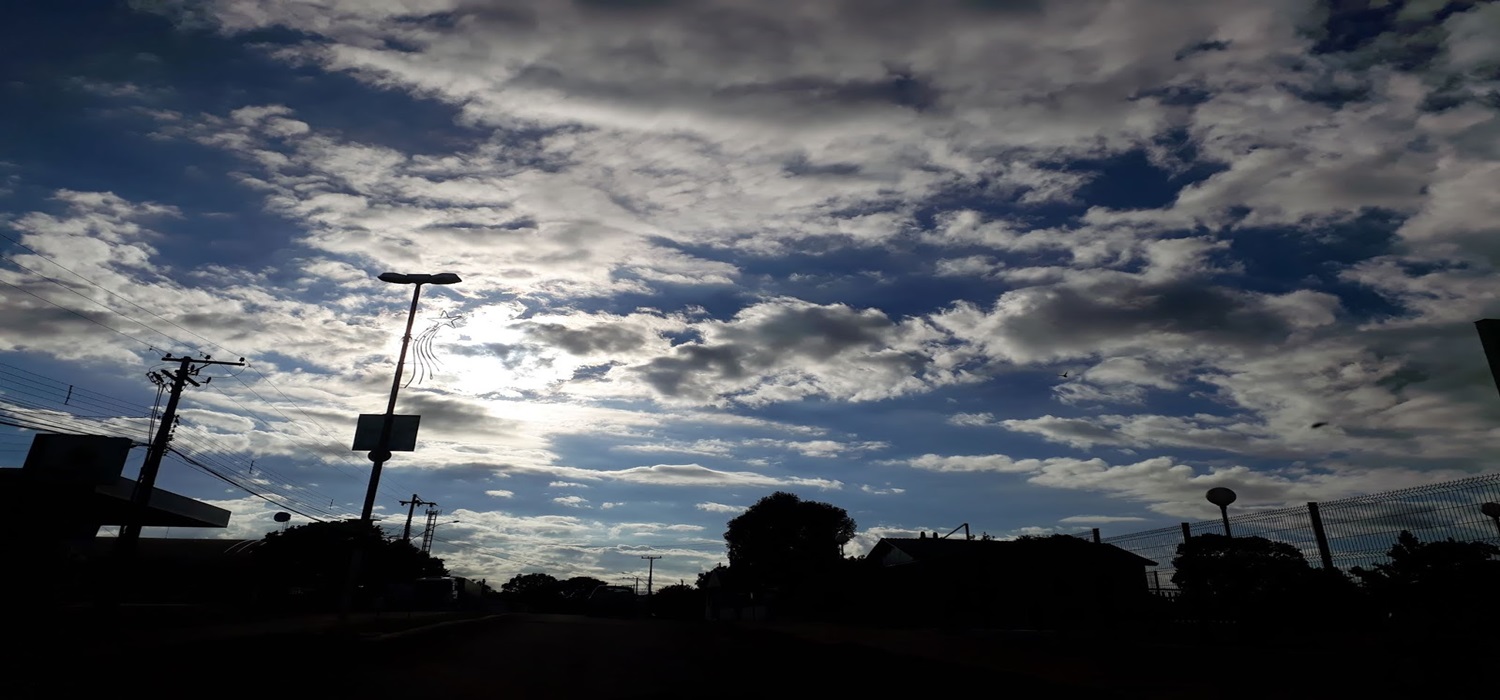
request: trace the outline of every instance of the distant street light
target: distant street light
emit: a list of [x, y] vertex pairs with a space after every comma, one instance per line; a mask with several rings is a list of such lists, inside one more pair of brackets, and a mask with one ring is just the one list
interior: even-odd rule
[[[387, 272], [379, 275], [378, 279], [387, 283], [415, 285], [387, 407], [383, 418], [381, 431], [375, 449], [367, 454], [372, 463], [372, 468], [360, 519], [361, 526], [368, 527], [373, 523], [372, 515], [382, 469], [385, 462], [391, 457], [390, 442], [397, 398], [421, 292], [422, 284], [446, 285], [461, 282], [461, 277], [452, 273], [424, 274], [407, 274]], [[363, 556], [363, 545], [357, 545], [352, 551], [348, 575], [339, 610], [339, 619], [346, 622], [353, 605], [353, 600]]]
[[1220, 508], [1222, 521], [1226, 537], [1232, 537], [1230, 525], [1227, 513], [1227, 507], [1237, 499], [1237, 495], [1233, 490], [1223, 487], [1216, 487], [1209, 490], [1206, 495], [1206, 499]]

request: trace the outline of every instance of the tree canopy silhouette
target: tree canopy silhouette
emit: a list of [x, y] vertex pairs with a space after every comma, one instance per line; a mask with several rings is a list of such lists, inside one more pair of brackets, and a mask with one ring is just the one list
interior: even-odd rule
[[380, 528], [372, 523], [351, 520], [309, 523], [269, 533], [262, 544], [252, 552], [263, 583], [278, 589], [296, 588], [306, 590], [318, 602], [327, 603], [339, 592], [346, 579], [352, 548], [357, 544], [364, 548], [359, 584], [370, 590], [378, 590], [390, 584], [409, 582], [422, 577], [448, 575], [443, 561], [419, 550], [402, 540], [386, 536]]
[[544, 573], [527, 573], [516, 575], [502, 585], [500, 590], [504, 594], [523, 599], [533, 599], [553, 597], [557, 595], [559, 588], [559, 580], [552, 576]]
[[731, 567], [752, 582], [765, 585], [784, 584], [838, 563], [842, 557], [841, 549], [854, 535], [856, 524], [844, 509], [823, 502], [806, 501], [791, 493], [777, 492], [761, 499], [741, 514], [728, 522], [728, 530], [724, 533]]
[[1467, 542], [1450, 539], [1423, 543], [1409, 531], [1402, 531], [1388, 553], [1389, 562], [1375, 564], [1371, 570], [1355, 566], [1351, 571], [1389, 612], [1405, 620], [1424, 615], [1445, 624], [1500, 621], [1500, 609], [1496, 603], [1495, 591], [1500, 590], [1500, 560], [1493, 558], [1500, 554], [1500, 547], [1484, 542]]
[[1182, 592], [1183, 599], [1202, 612], [1235, 615], [1251, 615], [1282, 611], [1310, 584], [1313, 571], [1300, 551], [1291, 545], [1258, 537], [1230, 537], [1214, 534], [1194, 535], [1179, 545], [1173, 563], [1175, 570], [1172, 579]]
[[658, 589], [651, 598], [650, 604], [652, 613], [659, 617], [671, 619], [701, 619], [704, 612], [704, 595], [701, 590], [684, 584], [671, 584]]

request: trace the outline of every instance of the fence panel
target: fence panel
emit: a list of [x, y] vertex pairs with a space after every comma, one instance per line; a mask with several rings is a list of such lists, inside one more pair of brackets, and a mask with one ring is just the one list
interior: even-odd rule
[[[1500, 502], [1500, 472], [1425, 486], [1322, 502], [1318, 506], [1334, 566], [1345, 571], [1357, 566], [1368, 568], [1387, 559], [1387, 553], [1402, 530], [1410, 531], [1423, 542], [1450, 538], [1462, 541], [1486, 541], [1500, 546], [1500, 533], [1494, 521], [1480, 511], [1484, 502]], [[1322, 566], [1309, 508], [1300, 506], [1240, 513], [1230, 518], [1231, 534], [1237, 537], [1257, 536], [1298, 547], [1311, 566]], [[1147, 586], [1168, 595], [1177, 589], [1171, 582], [1172, 560], [1183, 539], [1183, 527], [1171, 527], [1107, 537], [1103, 541], [1157, 562], [1147, 573]], [[1192, 535], [1225, 533], [1220, 520], [1186, 524]]]

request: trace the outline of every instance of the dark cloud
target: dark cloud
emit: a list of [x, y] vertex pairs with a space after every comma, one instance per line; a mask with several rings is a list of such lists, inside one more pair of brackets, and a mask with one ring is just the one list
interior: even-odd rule
[[611, 355], [626, 353], [642, 348], [648, 341], [647, 335], [640, 330], [619, 325], [597, 325], [584, 328], [573, 328], [553, 323], [536, 323], [526, 326], [532, 335], [543, 342], [560, 348], [572, 354], [581, 356], [598, 354]]
[[1080, 287], [1063, 285], [1025, 290], [1019, 297], [1025, 311], [1004, 321], [1005, 334], [1015, 343], [1037, 348], [1086, 346], [1146, 334], [1175, 334], [1235, 345], [1260, 345], [1282, 341], [1292, 328], [1283, 312], [1269, 308], [1254, 295], [1193, 281], [1185, 280], [1160, 283], [1116, 282]]
[[1086, 449], [1094, 445], [1127, 445], [1134, 442], [1131, 438], [1114, 429], [1086, 420], [1057, 418], [1050, 415], [1030, 421], [1005, 421], [1008, 429], [1039, 434], [1050, 440], [1077, 445]]
[[477, 345], [457, 345], [450, 350], [455, 354], [466, 356], [491, 356], [508, 369], [515, 370], [534, 360], [544, 365], [549, 363], [543, 352], [544, 348], [536, 344], [518, 343], [486, 343]]
[[936, 106], [941, 93], [935, 85], [909, 73], [892, 71], [882, 79], [837, 81], [818, 78], [797, 78], [767, 83], [737, 85], [723, 89], [715, 96], [731, 98], [767, 94], [791, 98], [800, 103], [833, 103], [856, 106], [864, 105], [887, 104], [921, 110]]
[[748, 323], [736, 324], [725, 329], [721, 337], [732, 342], [744, 343], [758, 349], [758, 361], [763, 364], [771, 362], [775, 356], [788, 355], [821, 360], [828, 359], [854, 348], [875, 349], [887, 342], [887, 334], [895, 324], [882, 313], [873, 310], [859, 311], [843, 305], [782, 307]]
[[656, 358], [637, 370], [646, 382], [662, 394], [669, 396], [678, 396], [683, 394], [684, 385], [691, 375], [710, 373], [720, 379], [739, 379], [745, 374], [741, 360], [745, 350], [729, 346], [686, 345], [676, 348], [673, 356]]
[[784, 170], [789, 174], [797, 176], [850, 176], [860, 174], [861, 166], [855, 163], [811, 163], [804, 155], [791, 160], [784, 166]]
[[422, 434], [464, 432], [512, 432], [517, 427], [516, 423], [494, 417], [480, 403], [470, 400], [452, 398], [427, 392], [409, 392], [401, 398], [399, 409], [402, 414], [422, 416], [421, 428]]
[[[929, 360], [919, 353], [891, 348], [898, 326], [878, 310], [858, 310], [842, 305], [820, 306], [801, 304], [770, 303], [748, 308], [729, 323], [703, 329], [706, 341], [675, 346], [669, 356], [657, 357], [633, 370], [657, 391], [668, 396], [714, 396], [753, 376], [790, 372], [815, 372], [829, 363], [846, 362], [881, 371], [888, 376], [911, 376]], [[728, 383], [720, 388], [710, 385]]]

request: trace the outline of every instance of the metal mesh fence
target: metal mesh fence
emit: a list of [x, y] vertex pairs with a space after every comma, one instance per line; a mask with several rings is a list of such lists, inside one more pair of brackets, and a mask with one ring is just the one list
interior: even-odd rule
[[[1334, 567], [1345, 570], [1358, 566], [1368, 568], [1387, 559], [1386, 555], [1401, 531], [1410, 531], [1422, 541], [1453, 539], [1463, 541], [1484, 541], [1500, 545], [1500, 530], [1492, 519], [1480, 512], [1484, 502], [1500, 502], [1500, 473], [1400, 490], [1316, 503]], [[1310, 506], [1246, 512], [1230, 517], [1231, 534], [1237, 537], [1257, 536], [1296, 546], [1311, 565], [1319, 568], [1322, 564]], [[1174, 593], [1172, 560], [1184, 536], [1184, 527], [1177, 526], [1107, 537], [1101, 540], [1156, 562], [1158, 566], [1148, 567], [1147, 582], [1152, 589], [1169, 595]], [[1222, 522], [1216, 520], [1185, 524], [1190, 534], [1224, 534]]]

